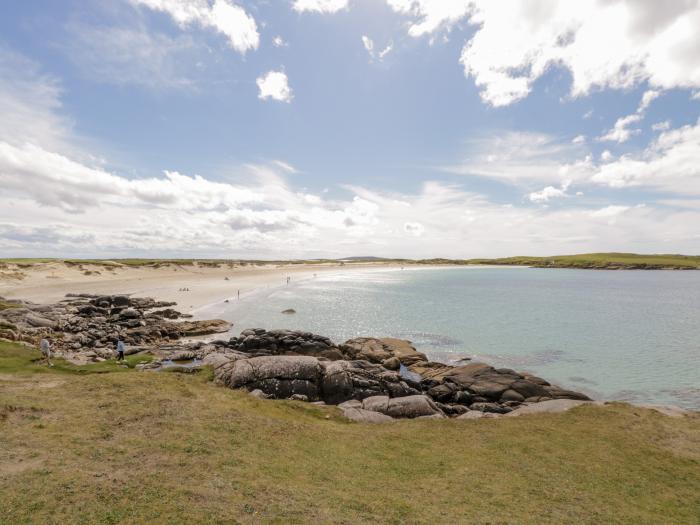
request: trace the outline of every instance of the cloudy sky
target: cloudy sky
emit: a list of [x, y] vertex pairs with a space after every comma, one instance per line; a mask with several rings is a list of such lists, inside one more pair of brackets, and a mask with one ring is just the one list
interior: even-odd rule
[[419, 257], [473, 257], [617, 251], [700, 254], [700, 0], [576, 0], [266, 0], [35, 0], [0, 4], [0, 255], [5, 256], [116, 256], [287, 258], [365, 255]]

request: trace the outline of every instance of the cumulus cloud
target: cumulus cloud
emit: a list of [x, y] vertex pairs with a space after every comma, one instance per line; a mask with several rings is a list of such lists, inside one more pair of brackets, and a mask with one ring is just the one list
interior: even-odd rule
[[260, 37], [255, 19], [242, 8], [228, 0], [214, 0], [213, 4], [208, 0], [130, 0], [132, 4], [145, 6], [153, 10], [164, 12], [171, 16], [178, 25], [183, 28], [193, 25], [198, 25], [205, 28], [213, 29], [227, 37], [229, 45], [235, 50], [243, 54], [250, 50], [258, 49]]
[[546, 203], [553, 199], [560, 198], [568, 196], [567, 191], [571, 184], [571, 181], [564, 181], [564, 182], [559, 189], [553, 186], [548, 186], [540, 191], [530, 193], [528, 196], [531, 202], [540, 203]]
[[642, 131], [639, 129], [630, 129], [629, 126], [640, 121], [643, 117], [638, 114], [633, 114], [618, 119], [615, 123], [613, 128], [606, 133], [598, 138], [599, 141], [614, 141], [620, 143], [625, 142], [634, 135], [638, 134]]
[[415, 38], [441, 30], [448, 30], [457, 22], [465, 17], [471, 11], [471, 1], [465, 0], [387, 0], [388, 5], [399, 13], [410, 16], [417, 20], [409, 25], [408, 33]]
[[257, 78], [256, 82], [259, 89], [259, 93], [258, 97], [263, 100], [270, 99], [287, 103], [291, 102], [293, 95], [291, 88], [289, 87], [287, 75], [281, 71], [270, 71]]
[[[495, 106], [509, 105], [528, 95], [534, 82], [551, 67], [558, 66], [568, 69], [572, 76], [571, 96], [586, 95], [596, 88], [627, 88], [646, 82], [655, 89], [695, 88], [700, 86], [700, 55], [696, 52], [700, 44], [700, 3], [693, 1], [667, 3], [583, 0], [572, 3], [552, 2], [544, 0], [525, 1], [509, 0], [499, 2], [473, 0], [473, 9], [464, 11], [470, 23], [477, 26], [476, 33], [464, 47], [460, 60], [467, 76], [472, 77], [479, 88], [484, 101]], [[462, 7], [469, 2], [456, 2]]]
[[586, 136], [584, 135], [577, 135], [572, 141], [573, 144], [582, 144], [586, 142]]
[[637, 113], [643, 114], [647, 109], [653, 100], [659, 97], [661, 93], [657, 90], [647, 90], [643, 95], [638, 108]]
[[[565, 209], [507, 207], [456, 186], [427, 181], [418, 192], [381, 192], [362, 187], [347, 187], [350, 197], [336, 200], [291, 189], [284, 177], [285, 171], [276, 163], [243, 167], [248, 173], [248, 183], [240, 186], [169, 171], [157, 178], [131, 179], [104, 170], [79, 164], [56, 153], [34, 149], [8, 148], [4, 143], [0, 149], [0, 181], [5, 189], [0, 199], [0, 248], [5, 254], [28, 255], [118, 256], [122, 255], [224, 257], [341, 257], [350, 251], [391, 256], [429, 257], [437, 254], [450, 257], [489, 256], [523, 253], [538, 254], [618, 249], [643, 252], [667, 242], [678, 251], [697, 251], [699, 241], [695, 225], [700, 221], [700, 210], [669, 211], [637, 206]], [[420, 236], [422, 242], [417, 246], [414, 237]]]
[[675, 193], [700, 194], [700, 121], [693, 125], [688, 125], [675, 129], [662, 132], [640, 155], [624, 155], [614, 162], [607, 163], [594, 170], [591, 181], [618, 188], [630, 186], [644, 186]]
[[599, 141], [614, 141], [620, 143], [625, 142], [634, 135], [641, 133], [641, 129], [629, 129], [629, 126], [640, 121], [644, 118], [645, 113], [651, 102], [660, 96], [660, 92], [655, 90], [649, 90], [644, 93], [642, 97], [636, 113], [618, 119], [613, 128], [606, 133], [598, 138]]
[[315, 12], [328, 14], [337, 12], [348, 7], [348, 0], [294, 0], [292, 7], [294, 10], [301, 13], [306, 12]]

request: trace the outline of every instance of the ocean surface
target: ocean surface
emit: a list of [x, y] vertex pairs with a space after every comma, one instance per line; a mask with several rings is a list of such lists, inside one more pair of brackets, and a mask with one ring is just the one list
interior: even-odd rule
[[[232, 336], [249, 327], [300, 329], [326, 335], [338, 343], [357, 336], [389, 336], [407, 339], [433, 359], [451, 363], [465, 356], [497, 366], [532, 372], [562, 386], [588, 393], [594, 398], [675, 405], [700, 410], [700, 271], [601, 271], [512, 267], [468, 267], [458, 268], [355, 269], [318, 275], [314, 278], [257, 291], [241, 299], [209, 307], [202, 317], [221, 317], [235, 323]], [[290, 315], [280, 313], [290, 307], [298, 313]]]

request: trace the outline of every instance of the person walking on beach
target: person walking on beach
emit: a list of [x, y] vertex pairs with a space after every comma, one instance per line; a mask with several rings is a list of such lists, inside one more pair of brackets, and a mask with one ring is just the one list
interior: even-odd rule
[[42, 338], [40, 342], [40, 349], [43, 356], [46, 360], [47, 364], [49, 367], [53, 366], [50, 360], [51, 349], [51, 345], [48, 339]]
[[240, 300], [240, 289], [238, 289], [237, 292], [237, 299]]
[[118, 361], [123, 361], [124, 359], [125, 346], [123, 340], [119, 339], [116, 346], [117, 358]]

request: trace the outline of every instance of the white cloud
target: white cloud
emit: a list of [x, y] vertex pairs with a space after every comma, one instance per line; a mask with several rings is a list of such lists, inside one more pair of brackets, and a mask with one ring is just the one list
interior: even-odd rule
[[[550, 68], [556, 66], [566, 67], [572, 74], [571, 96], [585, 95], [595, 88], [627, 88], [646, 82], [654, 89], [689, 88], [700, 87], [700, 53], [696, 52], [700, 44], [700, 4], [694, 1], [674, 2], [640, 2], [581, 0], [572, 3], [568, 2], [506, 0], [502, 1], [474, 0], [474, 11], [468, 12], [469, 22], [479, 27], [464, 48], [461, 59], [466, 75], [472, 77], [479, 88], [484, 101], [495, 106], [508, 105], [527, 96], [534, 82]], [[457, 2], [462, 9], [466, 2]]]
[[671, 122], [670, 120], [666, 120], [666, 121], [659, 122], [652, 125], [652, 130], [657, 131], [665, 131], [671, 128]]
[[586, 136], [584, 135], [577, 135], [572, 141], [573, 144], [582, 144], [586, 142]]
[[62, 90], [60, 83], [55, 77], [43, 74], [35, 63], [0, 46], [0, 139], [16, 144], [28, 142], [40, 142], [56, 147], [67, 147], [65, 136], [69, 134], [71, 129], [70, 121], [60, 116], [61, 104], [60, 98]]
[[369, 37], [365, 35], [362, 35], [361, 39], [365, 49], [368, 53], [371, 60], [377, 59], [380, 61], [388, 54], [393, 50], [393, 43], [389, 43], [384, 49], [378, 52], [375, 52], [374, 41]]
[[227, 37], [229, 45], [235, 50], [243, 54], [250, 50], [258, 49], [260, 37], [255, 19], [251, 16], [241, 7], [228, 0], [214, 0], [212, 5], [209, 0], [129, 0], [136, 5], [142, 5], [154, 10], [169, 14], [178, 25], [183, 28], [196, 24], [202, 27], [214, 29]]
[[659, 97], [661, 93], [656, 90], [647, 90], [643, 95], [638, 108], [637, 113], [643, 114], [649, 106], [653, 100]]
[[274, 46], [275, 47], [287, 47], [288, 43], [279, 35], [278, 35], [273, 38], [272, 42]]
[[577, 162], [576, 159], [583, 151], [580, 144], [561, 141], [547, 134], [527, 132], [504, 132], [478, 139], [469, 140], [469, 156], [462, 164], [443, 166], [443, 170], [453, 173], [486, 177], [513, 182], [534, 181], [559, 181], [579, 178], [578, 172], [582, 169], [587, 173], [589, 161], [585, 160]]
[[456, 257], [589, 252], [599, 250], [655, 251], [664, 250], [695, 252], [700, 246], [696, 225], [700, 222], [700, 210], [669, 211], [643, 207], [614, 205], [594, 208], [557, 209], [505, 206], [454, 186], [428, 181], [417, 193], [379, 192], [360, 187], [346, 188], [351, 197], [342, 200], [296, 191], [285, 182], [285, 170], [279, 162], [245, 167], [248, 182], [241, 186], [168, 171], [161, 178], [129, 179], [102, 169], [78, 163], [58, 153], [46, 151], [38, 146], [16, 147], [3, 143], [0, 149], [0, 181], [4, 189], [0, 201], [0, 249], [5, 255], [124, 256], [270, 257], [338, 257], [353, 253], [372, 253], [389, 256], [428, 257], [439, 256]]
[[643, 186], [675, 193], [696, 194], [700, 193], [700, 121], [695, 124], [663, 132], [639, 155], [624, 155], [616, 161], [602, 165], [593, 171], [590, 178], [594, 182], [618, 188], [630, 186]]
[[364, 34], [361, 38], [364, 47], [367, 52], [371, 55], [373, 54], [374, 46], [373, 40]]
[[605, 150], [601, 153], [600, 158], [602, 162], [610, 162], [614, 157], [610, 151], [609, 150]]
[[564, 181], [559, 189], [553, 186], [548, 186], [540, 191], [530, 193], [528, 197], [531, 202], [542, 203], [548, 202], [552, 199], [561, 198], [568, 196], [567, 191], [571, 184], [571, 181]]
[[408, 33], [415, 38], [441, 30], [448, 30], [457, 22], [469, 13], [471, 1], [466, 0], [386, 0], [390, 7], [400, 13], [418, 19], [409, 26]]
[[287, 103], [291, 102], [293, 95], [291, 88], [289, 87], [287, 75], [283, 72], [279, 71], [270, 71], [257, 78], [256, 82], [259, 89], [259, 93], [258, 97], [263, 100], [270, 99]]
[[615, 123], [614, 127], [605, 134], [597, 138], [598, 141], [614, 141], [620, 143], [625, 142], [634, 135], [638, 134], [642, 131], [639, 129], [629, 129], [629, 126], [641, 120], [643, 118], [638, 114], [633, 114], [618, 119]]
[[381, 60], [393, 50], [393, 43], [389, 43], [385, 48], [378, 53], [378, 58]]
[[348, 7], [348, 0], [294, 0], [292, 7], [295, 11], [302, 13], [303, 12], [315, 12], [329, 14], [335, 13]]
[[595, 218], [599, 218], [610, 219], [616, 217], [632, 208], [628, 206], [618, 205], [610, 205], [603, 208], [590, 212], [590, 216]]
[[648, 90], [643, 95], [635, 114], [620, 118], [616, 122], [613, 128], [602, 136], [598, 137], [598, 141], [613, 141], [621, 143], [626, 142], [632, 136], [640, 133], [641, 129], [628, 129], [630, 125], [640, 121], [644, 118], [647, 109], [653, 100], [659, 97], [661, 93], [655, 90]]

